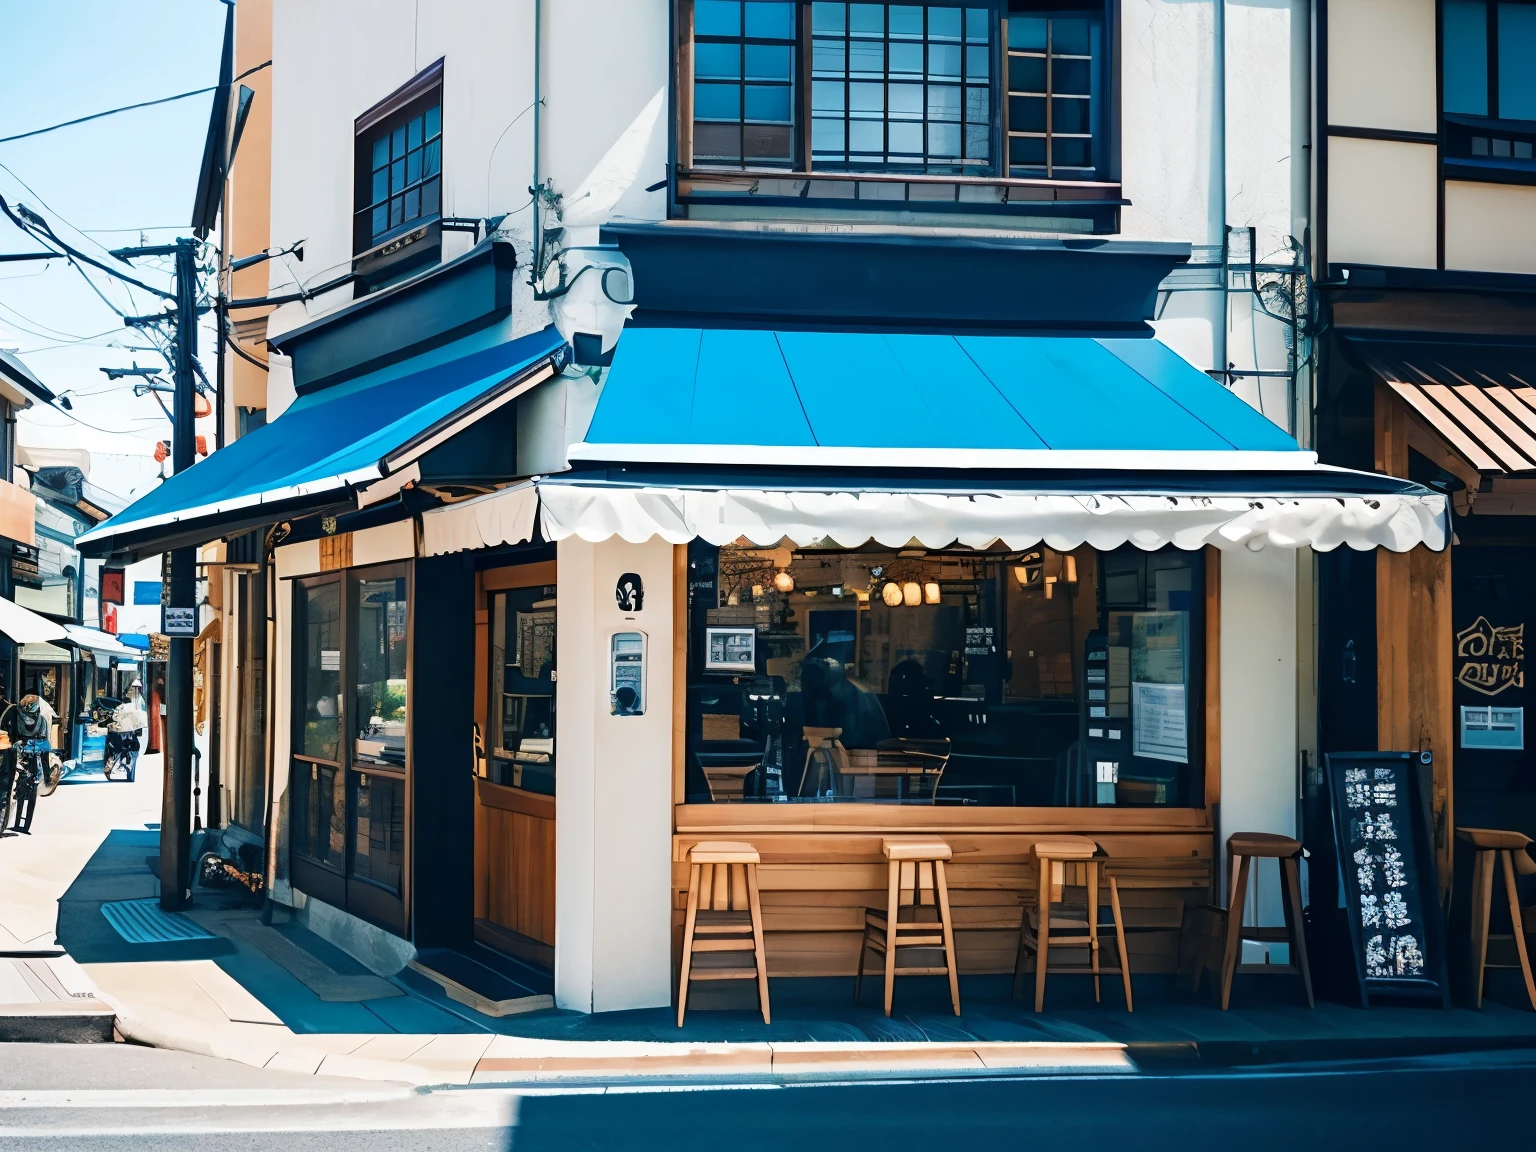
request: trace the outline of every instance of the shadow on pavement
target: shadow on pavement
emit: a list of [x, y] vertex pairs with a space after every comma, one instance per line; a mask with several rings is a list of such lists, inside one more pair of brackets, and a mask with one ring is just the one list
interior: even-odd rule
[[60, 944], [79, 963], [124, 963], [215, 958], [233, 951], [233, 944], [221, 939], [133, 945], [122, 938], [101, 913], [101, 903], [159, 897], [160, 881], [147, 862], [159, 849], [158, 831], [146, 830], [112, 829], [59, 901], [57, 936]]
[[940, 1149], [964, 1143], [978, 1149], [1030, 1148], [1031, 1152], [1081, 1152], [1086, 1148], [1134, 1148], [1141, 1152], [1187, 1152], [1192, 1147], [1239, 1146], [1250, 1149], [1435, 1147], [1440, 1140], [1460, 1144], [1474, 1130], [1484, 1137], [1523, 1127], [1523, 1090], [1532, 1076], [1529, 1054], [1497, 1064], [1471, 1059], [1361, 1070], [1175, 1077], [1135, 1077], [813, 1086], [757, 1090], [665, 1091], [529, 1096], [519, 1099], [515, 1124], [500, 1146], [520, 1152], [577, 1152], [582, 1149], [671, 1150], [694, 1143], [741, 1152], [782, 1152], [790, 1139], [799, 1148]]

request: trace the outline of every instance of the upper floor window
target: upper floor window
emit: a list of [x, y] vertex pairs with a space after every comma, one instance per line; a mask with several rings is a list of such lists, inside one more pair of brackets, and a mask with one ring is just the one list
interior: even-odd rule
[[1536, 3], [1531, 0], [1443, 0], [1442, 47], [1443, 101], [1445, 113], [1504, 120], [1536, 120]]
[[1105, 0], [954, 0], [938, 3], [860, 3], [841, 0], [678, 0], [680, 17], [693, 34], [682, 76], [683, 134], [681, 168], [935, 176], [964, 176], [1099, 180], [1109, 171], [1104, 123], [1106, 77]]
[[1009, 175], [1061, 179], [1093, 179], [1102, 164], [1103, 132], [1099, 124], [1103, 98], [1103, 20], [1080, 13], [1041, 15], [1017, 13], [1010, 17], [1007, 28], [1008, 146]]
[[902, 171], [950, 174], [991, 171], [993, 126], [994, 14], [988, 8], [929, 5], [812, 2], [812, 167], [872, 169], [891, 165]]
[[355, 124], [354, 210], [353, 233], [354, 269], [365, 292], [410, 274], [440, 257], [441, 243], [437, 226], [442, 210], [443, 131], [442, 64], [440, 60], [359, 117]]

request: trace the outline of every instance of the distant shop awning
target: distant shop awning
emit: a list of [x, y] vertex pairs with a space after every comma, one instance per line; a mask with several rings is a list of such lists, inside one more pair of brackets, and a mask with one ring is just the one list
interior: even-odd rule
[[[536, 481], [538, 532], [548, 541], [562, 538], [731, 542], [859, 545], [990, 546], [1201, 547], [1444, 548], [1449, 539], [1445, 496], [1405, 480], [1327, 467], [1266, 418], [1155, 340], [634, 329], [622, 337], [585, 441], [571, 449], [574, 470]], [[515, 543], [534, 537], [535, 501], [524, 486], [423, 515], [426, 550], [433, 553]]]
[[48, 642], [34, 642], [21, 645], [19, 653], [20, 661], [31, 663], [65, 664], [73, 662], [73, 656], [70, 650]]
[[21, 606], [8, 599], [0, 598], [0, 632], [18, 644], [44, 643], [65, 638], [66, 632], [64, 627], [45, 617]]
[[63, 624], [67, 639], [80, 648], [104, 655], [133, 659], [140, 655], [138, 651], [122, 643], [114, 635], [81, 625]]
[[303, 395], [276, 419], [168, 480], [115, 517], [81, 536], [77, 542], [86, 555], [146, 554], [181, 545], [199, 543], [292, 516], [308, 514], [354, 500], [356, 492], [387, 477], [402, 478], [421, 456], [490, 410], [512, 400], [548, 373], [548, 361], [564, 341], [551, 329], [452, 359], [442, 359], [442, 350]]
[[1457, 493], [1457, 508], [1462, 511], [1529, 514], [1536, 511], [1536, 359], [1536, 344], [1510, 345], [1485, 342], [1404, 342], [1349, 337], [1348, 345], [1381, 380], [1406, 411], [1406, 443], [1439, 468], [1460, 480], [1466, 489]]
[[117, 638], [121, 643], [130, 648], [140, 655], [149, 651], [151, 647], [151, 637], [146, 634], [119, 634]]

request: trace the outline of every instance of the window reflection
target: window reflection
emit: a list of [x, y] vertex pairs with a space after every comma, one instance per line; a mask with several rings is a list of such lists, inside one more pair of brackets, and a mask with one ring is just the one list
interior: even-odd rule
[[353, 718], [355, 729], [353, 763], [404, 766], [407, 725], [407, 636], [408, 614], [405, 576], [359, 580], [357, 584], [353, 644], [356, 711]]
[[490, 767], [493, 781], [549, 795], [555, 794], [555, 696], [556, 586], [541, 586], [497, 593], [492, 600], [491, 679], [492, 721]]
[[689, 801], [852, 801], [1026, 806], [1096, 804], [1197, 804], [1203, 801], [1193, 701], [1202, 688], [1197, 658], [1203, 558], [1200, 553], [1032, 549], [1027, 551], [718, 548], [697, 542], [690, 548], [688, 786]]

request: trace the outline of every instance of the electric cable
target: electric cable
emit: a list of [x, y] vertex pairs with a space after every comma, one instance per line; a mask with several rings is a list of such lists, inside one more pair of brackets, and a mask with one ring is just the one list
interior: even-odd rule
[[[125, 283], [132, 284], [163, 299], [174, 300], [175, 294], [147, 284], [118, 272], [76, 249], [58, 237], [46, 220], [38, 217], [48, 238], [68, 255], [94, 267]], [[4, 197], [0, 195], [0, 214], [5, 214], [21, 231], [42, 242], [36, 231], [15, 213]]]
[[[6, 137], [0, 138], [0, 145], [26, 139], [109, 116], [133, 110], [169, 103], [215, 91], [219, 85], [213, 85], [177, 94], [109, 109], [45, 127]], [[271, 65], [270, 60], [248, 70], [233, 78], [231, 82], [237, 81]]]

